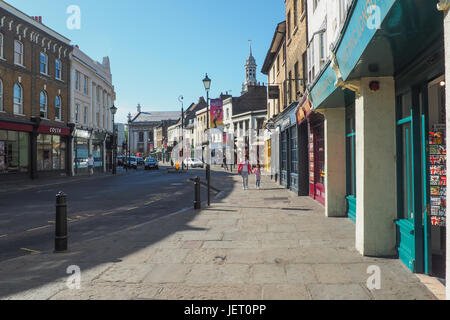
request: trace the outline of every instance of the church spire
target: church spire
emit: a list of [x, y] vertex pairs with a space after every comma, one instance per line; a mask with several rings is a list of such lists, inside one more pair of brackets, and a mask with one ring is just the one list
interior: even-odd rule
[[242, 89], [242, 94], [246, 93], [248, 91], [248, 87], [257, 84], [256, 73], [257, 66], [256, 61], [252, 54], [252, 42], [253, 41], [249, 40], [250, 52], [249, 57], [248, 57], [245, 65], [246, 73], [246, 80], [243, 84]]

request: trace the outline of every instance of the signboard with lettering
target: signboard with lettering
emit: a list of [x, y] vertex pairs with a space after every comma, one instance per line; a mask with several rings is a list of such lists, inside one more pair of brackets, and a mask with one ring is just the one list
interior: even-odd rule
[[41, 126], [38, 128], [38, 132], [43, 134], [58, 135], [70, 135], [70, 129], [68, 128], [59, 127], [45, 126]]

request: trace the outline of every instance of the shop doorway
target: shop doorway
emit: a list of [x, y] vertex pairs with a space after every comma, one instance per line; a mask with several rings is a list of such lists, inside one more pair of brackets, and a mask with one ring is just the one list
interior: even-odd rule
[[398, 184], [398, 195], [397, 246], [400, 260], [414, 272], [428, 274], [445, 280], [446, 240], [446, 152], [445, 129], [445, 81], [442, 76], [424, 85], [414, 87], [397, 97], [397, 140], [398, 152], [397, 156]]

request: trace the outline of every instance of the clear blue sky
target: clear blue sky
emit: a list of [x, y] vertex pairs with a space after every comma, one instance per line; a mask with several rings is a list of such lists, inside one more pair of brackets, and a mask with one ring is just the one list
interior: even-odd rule
[[[118, 121], [125, 122], [128, 112], [135, 112], [137, 103], [141, 103], [145, 111], [175, 111], [180, 110], [179, 95], [184, 95], [185, 106], [198, 101], [198, 97], [205, 94], [202, 82], [206, 71], [212, 80], [211, 96], [214, 97], [223, 92], [232, 90], [233, 96], [239, 96], [245, 76], [244, 65], [249, 51], [248, 40], [253, 40], [253, 52], [260, 71], [277, 24], [285, 19], [284, 12], [284, 2], [279, 0], [71, 0], [6, 0], [12, 5], [31, 16], [43, 16], [43, 23], [70, 39], [92, 58], [101, 62], [103, 57], [107, 55], [111, 58], [112, 74], [117, 96], [116, 105], [119, 109], [117, 117]], [[68, 5], [78, 5], [81, 9], [81, 30], [68, 30], [65, 22], [69, 16], [66, 12]], [[267, 77], [259, 73], [258, 81], [267, 83]]]

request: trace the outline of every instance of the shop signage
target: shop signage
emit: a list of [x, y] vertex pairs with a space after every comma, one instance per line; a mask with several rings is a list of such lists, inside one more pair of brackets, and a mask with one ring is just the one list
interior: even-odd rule
[[291, 123], [291, 119], [289, 118], [284, 119], [281, 123], [281, 129], [283, 132], [286, 128], [290, 127]]
[[341, 43], [340, 44], [336, 54], [342, 76], [344, 81], [346, 80], [351, 72], [355, 67], [362, 55], [364, 51], [374, 36], [377, 31], [381, 26], [381, 24], [396, 1], [397, 0], [366, 0], [364, 1], [357, 1], [356, 5]]
[[47, 126], [40, 126], [38, 130], [39, 133], [43, 134], [58, 135], [62, 135], [66, 136], [70, 135], [70, 129], [68, 128], [57, 127]]
[[81, 138], [88, 139], [90, 138], [90, 134], [89, 131], [85, 130], [83, 130], [77, 129], [75, 133], [75, 135], [77, 138]]
[[311, 102], [308, 100], [310, 99], [306, 99], [302, 106], [298, 108], [297, 115], [297, 124], [299, 125], [309, 116], [311, 109]]
[[33, 130], [33, 126], [31, 125], [15, 123], [7, 122], [1, 122], [0, 120], [0, 129], [7, 130], [17, 131], [28, 132], [32, 132]]
[[279, 90], [279, 86], [269, 86], [268, 89], [268, 93], [269, 99], [279, 99], [280, 94]]
[[[357, 1], [356, 6], [351, 17], [347, 28], [336, 53], [336, 57], [343, 80], [346, 80], [360, 59], [364, 51], [374, 36], [383, 21], [396, 1], [397, 0], [365, 0], [363, 1]], [[315, 85], [311, 90], [310, 95], [314, 109], [318, 108], [325, 100], [329, 96], [337, 89], [334, 84], [336, 83], [336, 75], [329, 64]]]

